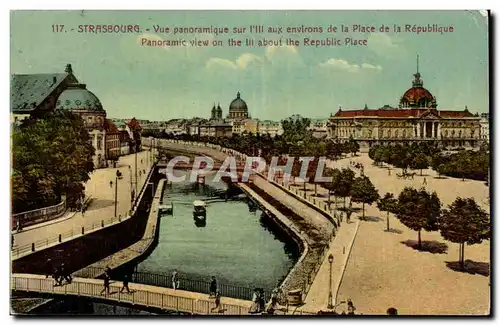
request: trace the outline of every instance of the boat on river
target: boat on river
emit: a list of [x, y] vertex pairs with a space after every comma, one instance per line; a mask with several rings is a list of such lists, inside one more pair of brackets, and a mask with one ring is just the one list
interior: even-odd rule
[[197, 221], [205, 221], [206, 219], [206, 202], [198, 200], [197, 200], [193, 202], [193, 216], [196, 222]]

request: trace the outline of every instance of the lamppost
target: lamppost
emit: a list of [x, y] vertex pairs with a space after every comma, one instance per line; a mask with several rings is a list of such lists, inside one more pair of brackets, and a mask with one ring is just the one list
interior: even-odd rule
[[333, 305], [332, 288], [332, 266], [334, 259], [334, 257], [331, 253], [328, 258], [329, 264], [329, 290], [328, 303], [327, 308], [329, 309], [333, 309]]
[[135, 162], [135, 193], [137, 196], [137, 185], [138, 181], [137, 172], [137, 140], [134, 140]]
[[117, 216], [117, 197], [118, 179], [122, 179], [122, 175], [120, 171], [118, 170], [116, 171], [115, 186], [115, 206], [114, 213], [115, 219]]

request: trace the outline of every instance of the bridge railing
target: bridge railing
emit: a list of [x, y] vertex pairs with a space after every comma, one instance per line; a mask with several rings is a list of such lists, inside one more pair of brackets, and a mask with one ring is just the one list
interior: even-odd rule
[[[138, 288], [132, 288], [131, 293], [121, 293], [119, 289], [122, 286], [112, 286], [109, 294], [103, 293], [103, 285], [102, 281], [95, 280], [74, 278], [70, 284], [66, 284], [62, 286], [54, 286], [54, 281], [52, 278], [38, 277], [29, 277], [25, 275], [15, 274], [11, 278], [11, 290], [16, 291], [20, 291], [44, 293], [59, 295], [71, 295], [95, 298], [127, 303], [166, 310], [176, 311], [193, 314], [211, 314], [215, 304], [214, 300], [202, 299], [167, 293]], [[220, 309], [224, 315], [243, 315], [248, 314], [249, 308], [244, 306], [224, 303], [224, 298], [222, 298]]]
[[[171, 273], [156, 273], [136, 271], [132, 273], [131, 280], [132, 282], [160, 287], [171, 288], [173, 287]], [[228, 284], [217, 281], [217, 288], [223, 297], [227, 297], [245, 300], [251, 300], [254, 292], [254, 288]], [[178, 276], [179, 284], [179, 288], [182, 290], [201, 293], [210, 294], [210, 280], [196, 279], [180, 275], [182, 276]], [[85, 273], [79, 272], [78, 271], [77, 276], [82, 277], [94, 278], [104, 273], [105, 269], [97, 267], [85, 267]], [[271, 290], [268, 288], [264, 288], [265, 297], [270, 297]]]
[[66, 211], [66, 199], [67, 198], [63, 197], [62, 201], [56, 205], [19, 213], [12, 215], [14, 221], [14, 225], [19, 225], [20, 227], [24, 227], [35, 224], [52, 220], [58, 218], [63, 215]]

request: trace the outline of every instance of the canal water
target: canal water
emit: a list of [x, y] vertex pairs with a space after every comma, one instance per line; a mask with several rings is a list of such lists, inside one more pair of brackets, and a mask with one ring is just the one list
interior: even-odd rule
[[[163, 199], [167, 203], [173, 203], [173, 215], [164, 215], [160, 220], [159, 243], [150, 256], [138, 265], [138, 272], [169, 273], [177, 271], [180, 278], [198, 280], [209, 280], [211, 276], [216, 276], [218, 283], [243, 287], [272, 289], [285, 277], [298, 258], [298, 250], [295, 244], [276, 229], [276, 225], [243, 194], [238, 194], [238, 189], [232, 191], [232, 196], [225, 201], [228, 185], [221, 181], [214, 182], [213, 176], [207, 176], [203, 185], [189, 180], [171, 184], [166, 186]], [[196, 225], [193, 218], [193, 203], [196, 199], [207, 202], [207, 220], [204, 226]], [[175, 176], [189, 175], [184, 171], [175, 170]]]
[[[157, 247], [137, 267], [137, 271], [134, 275], [135, 282], [155, 284], [158, 278], [149, 274], [164, 274], [160, 285], [170, 286], [170, 275], [175, 269], [181, 279], [180, 289], [204, 292], [211, 277], [215, 275], [219, 286], [226, 296], [237, 297], [242, 294], [249, 300], [253, 288], [259, 287], [269, 292], [283, 280], [298, 259], [299, 251], [297, 245], [280, 230], [278, 226], [238, 189], [221, 182], [213, 182], [213, 176], [207, 176], [204, 186], [188, 180], [166, 186], [163, 199], [167, 203], [173, 203], [174, 208], [173, 215], [162, 216], [159, 225], [159, 237]], [[90, 300], [85, 298], [67, 297], [63, 299], [54, 299], [49, 303], [34, 309], [30, 314], [61, 315], [75, 314], [84, 315], [153, 315], [154, 313]], [[192, 213], [194, 200], [202, 200], [207, 202], [207, 220], [205, 225], [195, 224]], [[182, 176], [187, 172], [175, 170], [175, 176]]]

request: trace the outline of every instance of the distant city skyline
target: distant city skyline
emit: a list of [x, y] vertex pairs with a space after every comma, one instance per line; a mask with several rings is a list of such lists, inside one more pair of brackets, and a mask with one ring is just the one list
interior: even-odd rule
[[[416, 54], [420, 57], [419, 69], [426, 88], [437, 98], [438, 109], [464, 110], [466, 105], [471, 112], [488, 112], [488, 23], [479, 12], [468, 11], [235, 11], [230, 13], [222, 11], [187, 11], [182, 13], [169, 11], [18, 11], [11, 13], [11, 73], [48, 73], [63, 72], [66, 64], [71, 63], [76, 77], [99, 98], [109, 117], [164, 121], [176, 118], [209, 117], [212, 106], [220, 103], [225, 117], [228, 113], [228, 107], [238, 91], [246, 102], [251, 116], [263, 120], [280, 120], [295, 114], [316, 119], [327, 118], [341, 106], [345, 109], [378, 108], [387, 104], [397, 108], [401, 96], [412, 84], [412, 75], [416, 70]], [[56, 23], [75, 28], [81, 24], [138, 24], [144, 29], [157, 24], [161, 26], [248, 26], [257, 24], [269, 26], [306, 26], [351, 25], [360, 23], [374, 25], [412, 24], [423, 25], [430, 24], [453, 25], [455, 32], [446, 34], [376, 33], [368, 34], [358, 33], [339, 35], [325, 34], [296, 35], [296, 39], [307, 37], [323, 38], [351, 36], [368, 39], [368, 47], [336, 47], [320, 48], [300, 47], [235, 48], [231, 47], [187, 48], [156, 48], [140, 46], [140, 39], [174, 39], [151, 31], [140, 34], [98, 34], [54, 33], [51, 26]], [[252, 36], [246, 33], [241, 39]]]

